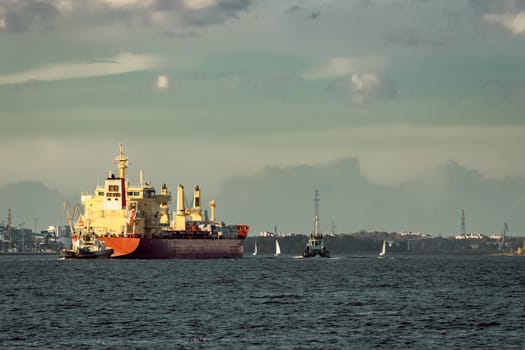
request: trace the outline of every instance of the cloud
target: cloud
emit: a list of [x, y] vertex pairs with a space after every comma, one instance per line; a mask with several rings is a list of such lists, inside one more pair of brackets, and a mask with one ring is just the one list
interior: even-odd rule
[[229, 18], [238, 18], [239, 13], [247, 9], [250, 4], [250, 0], [186, 0], [184, 2], [186, 9], [181, 18], [182, 24], [190, 26], [204, 26], [226, 22]]
[[218, 2], [217, 0], [183, 0], [184, 4], [187, 8], [191, 9], [196, 10], [204, 9], [209, 7], [216, 6]]
[[361, 71], [376, 70], [382, 69], [385, 65], [384, 60], [379, 58], [370, 57], [364, 58], [336, 57], [332, 57], [327, 60], [318, 67], [303, 73], [302, 78], [305, 80], [313, 80], [330, 79], [335, 77], [339, 77]]
[[480, 1], [478, 0], [469, 0], [467, 8], [473, 9], [475, 11], [480, 15], [484, 22], [494, 25], [497, 25], [507, 30], [511, 33], [516, 35], [525, 33], [525, 1], [519, 0]]
[[446, 43], [448, 41], [442, 38], [436, 39], [429, 38], [424, 36], [421, 31], [414, 28], [403, 28], [391, 32], [386, 36], [386, 40], [391, 43], [406, 47], [436, 46], [444, 46]]
[[72, 25], [76, 26], [80, 23], [89, 23], [89, 18], [97, 23], [106, 22], [113, 24], [127, 25], [131, 24], [148, 26], [165, 31], [188, 26], [195, 26], [199, 27], [214, 24], [223, 23], [229, 19], [238, 17], [239, 13], [247, 9], [250, 4], [250, 0], [86, 0], [82, 1], [60, 0], [30, 0], [22, 1], [0, 0], [0, 31], [13, 32], [23, 32], [42, 25], [53, 22], [56, 27]]
[[154, 0], [99, 0], [98, 2], [109, 5], [109, 6], [114, 8], [139, 7], [146, 8], [152, 5], [153, 1]]
[[366, 73], [354, 73], [343, 76], [335, 81], [329, 90], [334, 92], [339, 97], [355, 105], [360, 106], [370, 103], [375, 100], [382, 100], [395, 98], [397, 94], [394, 82], [390, 79], [386, 77], [381, 73], [377, 72], [368, 72]]
[[501, 14], [491, 13], [483, 15], [484, 20], [489, 23], [498, 25], [508, 30], [513, 34], [521, 34], [525, 33], [525, 12], [521, 12], [517, 13], [509, 13], [509, 12]]
[[355, 59], [342, 57], [337, 57], [329, 59], [322, 67], [307, 72], [303, 75], [303, 79], [308, 80], [315, 80], [322, 79], [331, 78], [348, 74], [358, 70], [358, 64]]
[[510, 12], [517, 12], [525, 10], [525, 2], [521, 0], [505, 0], [491, 1], [473, 0], [469, 0], [467, 7], [475, 10], [481, 13], [498, 13], [500, 14]]
[[26, 1], [22, 2], [14, 1], [2, 1], [0, 4], [0, 30], [5, 30], [8, 32], [22, 32], [28, 29], [32, 25], [45, 23], [53, 19], [58, 16], [59, 12], [52, 2], [50, 3], [42, 1]]
[[0, 85], [23, 83], [36, 80], [39, 81], [53, 81], [71, 79], [86, 78], [126, 73], [151, 69], [161, 66], [161, 60], [154, 55], [137, 55], [130, 53], [124, 52], [108, 59], [81, 63], [65, 63], [41, 67], [17, 73], [5, 75], [0, 75]]
[[168, 89], [170, 86], [170, 81], [168, 76], [166, 75], [158, 75], [156, 85], [158, 89]]
[[[292, 133], [284, 131], [280, 132], [268, 133], [266, 138], [254, 138], [249, 145], [242, 150], [247, 156], [243, 157], [253, 169], [258, 168], [256, 162], [282, 166], [304, 164], [311, 165], [348, 157], [357, 157], [362, 165], [363, 174], [374, 183], [387, 184], [397, 184], [430, 173], [435, 166], [452, 160], [470, 168], [479, 170], [487, 178], [501, 179], [511, 176], [525, 176], [525, 163], [515, 161], [521, 158], [525, 143], [525, 127], [514, 125], [506, 126], [442, 125], [424, 126], [395, 123], [375, 126], [351, 127], [310, 131], [302, 130]], [[257, 159], [247, 160], [248, 154], [258, 154]], [[319, 141], [314, 143], [304, 142], [313, 139]]]

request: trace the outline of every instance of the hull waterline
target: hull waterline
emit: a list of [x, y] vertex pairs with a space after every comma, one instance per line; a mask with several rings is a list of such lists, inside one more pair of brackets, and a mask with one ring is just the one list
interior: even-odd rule
[[110, 258], [133, 259], [209, 259], [232, 258], [243, 258], [243, 247], [241, 239], [173, 239], [151, 238], [104, 237], [100, 239], [105, 242], [106, 246], [112, 248], [114, 251]]

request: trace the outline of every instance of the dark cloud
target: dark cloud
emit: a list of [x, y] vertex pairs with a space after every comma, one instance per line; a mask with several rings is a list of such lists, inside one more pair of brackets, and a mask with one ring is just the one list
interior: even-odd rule
[[247, 10], [250, 4], [250, 0], [218, 0], [216, 4], [200, 8], [188, 8], [182, 0], [155, 0], [151, 5], [150, 9], [154, 11], [162, 11], [174, 17], [179, 16], [185, 24], [193, 26], [205, 26], [207, 25], [221, 23], [231, 18], [236, 18], [240, 12]]
[[[417, 227], [425, 232], [456, 232], [460, 213], [450, 208], [469, 208], [470, 213], [477, 213], [477, 219], [469, 228], [475, 232], [485, 232], [501, 219], [501, 213], [505, 213], [506, 217], [515, 218], [520, 227], [514, 227], [515, 232], [523, 232], [525, 226], [521, 219], [524, 208], [525, 182], [524, 178], [499, 180], [486, 179], [476, 170], [467, 168], [452, 161], [437, 167], [433, 176], [442, 180], [442, 185], [436, 186], [429, 185], [426, 177], [408, 181], [402, 185], [388, 186], [374, 184], [364, 176], [360, 163], [357, 159], [348, 158], [332, 163], [309, 166], [304, 165], [281, 168], [266, 168], [249, 176], [231, 178], [223, 184], [217, 199], [228, 198], [228, 200], [221, 200], [223, 212], [232, 212], [250, 222], [254, 231], [263, 230], [268, 224], [268, 217], [272, 218], [273, 222], [294, 223], [294, 230], [301, 232], [309, 232], [310, 222], [304, 219], [306, 213], [311, 213], [311, 200], [297, 200], [305, 197], [305, 193], [314, 183], [321, 193], [324, 223], [331, 217], [345, 219], [352, 215], [351, 225], [355, 228], [364, 227], [393, 230], [399, 227]], [[450, 215], [457, 215], [458, 221], [451, 220]], [[272, 205], [279, 199], [280, 206]], [[267, 215], [261, 216], [261, 211]], [[288, 208], [284, 212], [281, 208]]]
[[466, 8], [472, 9], [479, 12], [483, 14], [488, 13], [497, 13], [514, 12], [525, 11], [525, 1], [521, 0], [469, 0]]
[[231, 18], [238, 18], [239, 13], [247, 9], [250, 4], [250, 0], [223, 0], [214, 5], [200, 9], [190, 9], [186, 10], [182, 19], [184, 24], [191, 26], [206, 26], [208, 25], [222, 23]]
[[0, 3], [0, 9], [5, 9], [5, 30], [9, 32], [21, 32], [25, 31], [35, 24], [42, 24], [55, 18], [58, 14], [58, 10], [52, 4], [41, 1], [25, 1], [20, 3], [14, 2]]
[[[147, 25], [153, 27], [158, 27], [164, 32], [176, 33], [175, 28], [185, 27], [200, 27], [215, 24], [223, 23], [232, 18], [238, 18], [239, 14], [249, 8], [251, 0], [219, 0], [215, 3], [199, 8], [193, 8], [181, 0], [154, 0], [148, 5], [141, 3], [118, 6], [113, 6], [109, 3], [91, 0], [74, 2], [70, 10], [62, 12], [56, 7], [59, 2], [55, 0], [31, 0], [16, 2], [5, 0], [0, 0], [0, 19], [4, 19], [6, 32], [24, 32], [39, 24], [44, 24], [60, 16], [67, 18], [70, 22], [79, 23], [75, 20], [80, 18], [82, 23], [99, 23], [104, 20], [127, 25], [131, 23]], [[161, 21], [156, 20], [155, 16], [162, 17]]]

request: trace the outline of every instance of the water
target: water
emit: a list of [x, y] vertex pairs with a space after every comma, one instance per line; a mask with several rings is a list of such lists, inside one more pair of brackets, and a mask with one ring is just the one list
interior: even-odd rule
[[525, 299], [525, 257], [456, 256], [408, 257], [397, 256], [393, 259], [347, 256], [330, 259], [295, 259], [291, 257], [248, 257], [237, 260], [136, 260], [60, 261], [50, 256], [0, 256], [0, 349], [64, 349], [72, 346], [76, 349], [101, 349], [116, 348], [143, 349], [410, 349], [524, 349]]

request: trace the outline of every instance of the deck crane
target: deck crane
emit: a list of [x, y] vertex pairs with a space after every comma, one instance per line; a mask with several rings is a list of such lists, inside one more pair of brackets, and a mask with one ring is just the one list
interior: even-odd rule
[[70, 204], [68, 200], [65, 200], [62, 210], [62, 215], [66, 214], [65, 215], [67, 220], [70, 228], [70, 232], [72, 236], [75, 234], [74, 225], [74, 220], [76, 216], [80, 217], [81, 213], [81, 208], [80, 204], [77, 203], [73, 209], [73, 211], [71, 214], [71, 208]]

